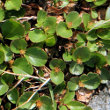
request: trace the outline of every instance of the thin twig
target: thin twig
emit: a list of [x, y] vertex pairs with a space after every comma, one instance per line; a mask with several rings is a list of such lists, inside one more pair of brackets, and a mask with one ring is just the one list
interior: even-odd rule
[[19, 106], [11, 110], [15, 110], [29, 102], [35, 95], [37, 92], [41, 90], [41, 88], [45, 86], [50, 80], [50, 78], [49, 78], [41, 84], [38, 89], [37, 88], [35, 92], [33, 92], [33, 93], [26, 102], [25, 102]]
[[12, 75], [19, 76], [27, 77], [35, 79], [40, 79], [41, 78], [43, 80], [47, 80], [45, 78], [41, 77], [40, 78], [38, 77], [26, 74], [27, 75], [23, 74], [18, 74], [6, 71], [0, 69], [0, 71], [4, 73], [4, 74], [8, 74]]
[[[27, 17], [22, 17], [15, 19], [18, 20], [28, 21], [31, 20], [36, 20], [37, 18], [37, 16], [29, 16]], [[5, 22], [7, 20], [4, 20], [0, 22]]]
[[9, 90], [5, 95], [2, 100], [3, 100], [6, 95], [15, 88], [25, 79], [24, 77], [22, 78], [10, 89]]

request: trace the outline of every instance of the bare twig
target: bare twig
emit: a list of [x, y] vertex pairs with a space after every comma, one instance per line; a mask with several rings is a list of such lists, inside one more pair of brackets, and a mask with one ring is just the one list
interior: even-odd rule
[[[19, 20], [28, 21], [31, 20], [36, 20], [37, 18], [37, 16], [28, 16], [26, 17], [20, 17], [15, 20]], [[5, 22], [7, 20], [4, 20], [0, 22]]]
[[10, 89], [9, 90], [5, 95], [2, 100], [3, 100], [6, 95], [15, 88], [25, 79], [24, 77], [22, 78]]
[[4, 73], [4, 74], [8, 74], [18, 76], [22, 76], [26, 78], [27, 77], [35, 79], [39, 79], [41, 78], [43, 80], [47, 80], [45, 78], [41, 77], [39, 78], [39, 77], [26, 74], [27, 75], [23, 74], [18, 74], [6, 71], [0, 69], [0, 71]]
[[50, 78], [49, 78], [41, 84], [38, 89], [37, 88], [35, 92], [33, 92], [33, 93], [26, 102], [25, 102], [19, 106], [11, 110], [15, 110], [29, 102], [35, 95], [37, 92], [41, 90], [41, 88], [45, 86], [50, 80]]

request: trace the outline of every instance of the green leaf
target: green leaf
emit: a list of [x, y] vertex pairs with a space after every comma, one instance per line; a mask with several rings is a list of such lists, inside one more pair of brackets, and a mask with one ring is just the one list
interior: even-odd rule
[[91, 20], [90, 15], [91, 14], [85, 13], [84, 13], [82, 17], [83, 18], [83, 22], [85, 30], [87, 30], [87, 27], [90, 20]]
[[44, 52], [41, 48], [31, 47], [27, 49], [25, 55], [26, 58], [32, 65], [40, 67], [45, 65], [47, 61], [48, 56], [47, 55], [45, 52], [45, 50]]
[[83, 73], [84, 68], [83, 64], [77, 64], [76, 62], [72, 62], [70, 65], [69, 70], [71, 74], [75, 75], [79, 75]]
[[10, 86], [13, 82], [15, 78], [14, 76], [6, 73], [7, 74], [3, 74], [1, 77], [5, 82], [7, 84]]
[[56, 36], [52, 35], [47, 35], [47, 39], [45, 40], [46, 46], [47, 46], [51, 47], [55, 45], [57, 41]]
[[4, 94], [8, 91], [9, 87], [5, 82], [4, 80], [0, 78], [0, 96]]
[[1, 50], [0, 52], [0, 64], [3, 63], [4, 59], [4, 54]]
[[16, 11], [20, 10], [21, 4], [22, 4], [22, 0], [6, 0], [5, 5], [6, 10], [16, 10]]
[[98, 13], [94, 10], [92, 10], [91, 13], [92, 18], [95, 19], [98, 17]]
[[105, 18], [105, 20], [109, 20], [110, 18], [110, 6], [108, 7], [107, 8]]
[[62, 105], [63, 106], [59, 106], [59, 110], [68, 110], [66, 106]]
[[[19, 110], [24, 109], [26, 109], [24, 110], [28, 109], [32, 110], [36, 105], [36, 103], [35, 105], [36, 101], [38, 98], [39, 97], [37, 93], [35, 96], [34, 94], [34, 96], [29, 102], [22, 106], [17, 109], [21, 109]], [[23, 104], [24, 103], [29, 99], [33, 92], [29, 91], [30, 92], [24, 92], [23, 96], [22, 94], [18, 101], [18, 106]]]
[[3, 9], [1, 7], [0, 9], [0, 23], [5, 17], [5, 13]]
[[88, 41], [87, 44], [87, 46], [90, 50], [92, 52], [98, 51], [98, 44], [97, 46], [96, 41]]
[[10, 110], [11, 108], [11, 103], [10, 102], [6, 102], [5, 106], [3, 107], [7, 110]]
[[67, 62], [68, 62], [72, 61], [72, 57], [73, 58], [71, 54], [69, 52], [65, 52], [64, 54], [63, 52], [63, 60]]
[[51, 69], [55, 69], [57, 67], [63, 71], [66, 67], [66, 66], [65, 62], [61, 59], [54, 58], [56, 59], [52, 59], [49, 64], [49, 66]]
[[61, 0], [62, 4], [61, 6], [58, 6], [62, 8], [63, 8], [69, 4], [69, 1], [67, 0]]
[[81, 17], [80, 17], [78, 12], [74, 11], [70, 12], [66, 17], [66, 23], [68, 28], [72, 28], [76, 29], [81, 23]]
[[36, 29], [34, 30], [29, 32], [29, 37], [32, 42], [37, 43], [44, 41], [46, 38], [46, 36], [42, 30]]
[[107, 63], [106, 59], [102, 54], [98, 53], [92, 53], [91, 56], [90, 60], [86, 62], [87, 65], [91, 67], [95, 67], [95, 66], [99, 67], [99, 68], [103, 66]]
[[85, 0], [88, 2], [93, 2], [93, 0]]
[[102, 39], [109, 40], [110, 40], [110, 30], [106, 29], [100, 29], [99, 32], [97, 32], [98, 37]]
[[15, 39], [17, 40], [13, 40], [11, 43], [10, 47], [11, 51], [18, 54], [19, 52], [20, 54], [20, 50], [25, 50], [27, 46], [27, 42], [23, 39]]
[[106, 57], [107, 61], [107, 65], [108, 63], [110, 66], [110, 51], [108, 51], [108, 55]]
[[100, 84], [100, 79], [98, 74], [96, 73], [90, 73], [92, 72], [88, 73], [87, 75], [83, 74], [80, 78], [80, 80], [84, 85], [85, 88], [92, 90], [92, 89], [96, 89]]
[[22, 38], [24, 35], [24, 27], [18, 22], [14, 20], [10, 19], [11, 20], [8, 20], [2, 24], [1, 29], [2, 29], [3, 37], [5, 37], [7, 39], [14, 40], [15, 39]]
[[88, 39], [86, 40], [92, 41], [96, 40], [98, 37], [96, 33], [96, 30], [93, 30], [89, 32], [86, 37]]
[[56, 30], [56, 18], [54, 17], [47, 17], [47, 18], [43, 24], [44, 30], [46, 33], [50, 34], [54, 34]]
[[14, 89], [7, 94], [7, 97], [10, 102], [14, 104], [16, 104], [19, 97], [19, 93], [17, 89], [16, 88]]
[[77, 101], [72, 101], [68, 103], [67, 106], [70, 110], [83, 110], [85, 107], [85, 105]]
[[38, 101], [41, 103], [41, 108], [40, 106], [39, 110], [53, 110], [52, 103], [52, 99], [51, 101], [50, 97], [46, 96], [41, 96]]
[[40, 10], [39, 12], [38, 10], [37, 18], [37, 22], [36, 26], [41, 27], [45, 21], [47, 16], [47, 14], [44, 10]]
[[94, 1], [94, 4], [97, 6], [103, 5], [107, 0], [98, 0]]
[[31, 27], [30, 23], [28, 21], [24, 21], [23, 23], [25, 30], [25, 34], [29, 34], [28, 33]]
[[13, 72], [17, 74], [28, 74], [32, 75], [33, 73], [33, 69], [31, 64], [29, 64], [25, 58], [17, 58], [14, 63], [12, 67]]
[[79, 86], [78, 83], [79, 85], [79, 78], [77, 77], [72, 77], [70, 80], [69, 82], [68, 80], [67, 87], [70, 91], [74, 91], [78, 90]]
[[86, 42], [87, 41], [86, 36], [85, 34], [81, 33], [79, 34], [77, 34], [77, 40], [80, 42]]
[[109, 79], [110, 81], [110, 72], [105, 68], [101, 68], [101, 73], [100, 77], [101, 79], [101, 83], [106, 83]]
[[1, 63], [3, 64], [0, 64], [0, 74], [3, 73], [3, 69], [5, 72], [5, 70], [7, 66], [5, 63]]
[[72, 102], [72, 98], [73, 100], [75, 96], [75, 92], [70, 92], [68, 90], [63, 99], [63, 103], [66, 104], [70, 102], [71, 100]]
[[8, 62], [9, 61], [12, 59], [13, 54], [10, 49], [7, 45], [2, 45], [1, 43], [0, 48], [0, 50], [2, 50], [4, 54], [4, 61]]
[[102, 20], [98, 21], [91, 26], [89, 31], [87, 32], [89, 32], [95, 29], [106, 28], [110, 28], [110, 20]]
[[110, 40], [102, 40], [101, 42], [104, 48], [106, 49], [110, 49]]
[[73, 56], [73, 60], [76, 61], [79, 59], [83, 62], [85, 62], [89, 60], [91, 55], [90, 50], [86, 47], [79, 47], [74, 51]]
[[66, 23], [65, 22], [60, 22], [57, 26], [56, 28], [56, 32], [58, 36], [65, 38], [67, 38], [71, 37], [73, 33], [71, 29], [68, 29]]
[[83, 109], [81, 110], [92, 110], [92, 108], [88, 106], [87, 106]]
[[64, 73], [61, 71], [58, 72], [52, 71], [51, 70], [50, 77], [53, 83], [55, 83], [57, 85], [61, 84], [64, 80]]

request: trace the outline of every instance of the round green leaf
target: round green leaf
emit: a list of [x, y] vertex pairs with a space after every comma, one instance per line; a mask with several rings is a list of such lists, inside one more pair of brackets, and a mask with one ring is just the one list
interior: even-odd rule
[[50, 47], [55, 45], [57, 40], [56, 37], [57, 36], [52, 35], [48, 35], [46, 41], [45, 40], [46, 45]]
[[86, 62], [87, 65], [91, 67], [93, 67], [98, 66], [99, 68], [103, 66], [107, 63], [105, 56], [101, 55], [103, 54], [97, 53], [92, 53], [91, 56], [90, 60]]
[[53, 110], [51, 98], [47, 96], [41, 96], [39, 99], [40, 103], [42, 104], [40, 108], [38, 109], [41, 110]]
[[98, 17], [98, 13], [94, 10], [92, 10], [91, 13], [92, 18], [95, 19]]
[[68, 110], [66, 106], [62, 105], [63, 106], [59, 106], [59, 110]]
[[77, 35], [77, 40], [80, 42], [86, 42], [87, 40], [86, 39], [86, 35], [82, 33], [78, 34]]
[[3, 64], [0, 64], [0, 71], [1, 69], [0, 74], [4, 72], [2, 71], [5, 70], [7, 66], [5, 63], [1, 63]]
[[46, 19], [47, 15], [47, 14], [44, 10], [40, 10], [39, 12], [38, 10], [37, 17], [37, 22], [36, 26], [38, 27], [42, 27], [43, 24]]
[[92, 110], [92, 108], [88, 106], [87, 106], [83, 109], [81, 110]]
[[3, 74], [1, 77], [5, 82], [7, 84], [10, 86], [13, 82], [15, 78], [14, 76], [6, 73], [7, 74]]
[[91, 55], [90, 50], [86, 47], [80, 47], [76, 49], [73, 54], [73, 60], [76, 61], [78, 60], [76, 59], [79, 59], [83, 62], [85, 62], [89, 60]]
[[96, 41], [88, 41], [87, 44], [87, 46], [90, 50], [92, 52], [98, 51], [98, 44], [97, 46]]
[[24, 35], [24, 31], [25, 31], [23, 26], [21, 26], [23, 25], [18, 22], [14, 20], [10, 19], [11, 20], [8, 20], [2, 24], [1, 28], [2, 30], [3, 36], [7, 39], [14, 40], [15, 39], [22, 38]]
[[98, 36], [99, 37], [102, 39], [108, 40], [106, 39], [110, 40], [110, 30], [106, 29], [103, 29], [99, 31]]
[[100, 79], [101, 77], [101, 83], [106, 83], [109, 79], [110, 81], [110, 73], [106, 68], [102, 68], [101, 71]]
[[56, 59], [52, 59], [49, 64], [49, 66], [51, 69], [55, 69], [55, 67], [57, 67], [63, 71], [66, 67], [66, 66], [65, 62], [61, 59], [60, 59], [54, 58]]
[[56, 28], [56, 32], [58, 36], [65, 38], [67, 38], [71, 37], [73, 33], [71, 29], [68, 29], [66, 23], [65, 22], [60, 22], [57, 26]]
[[66, 23], [68, 28], [75, 28], [75, 29], [80, 25], [82, 20], [81, 21], [81, 17], [80, 17], [78, 12], [74, 11], [70, 12], [66, 17]]
[[0, 22], [4, 19], [5, 15], [5, 13], [3, 9], [1, 7], [0, 10]]
[[97, 6], [103, 5], [107, 0], [98, 0], [94, 1], [94, 4]]
[[48, 56], [47, 55], [42, 49], [34, 47], [31, 47], [27, 49], [25, 56], [26, 58], [32, 65], [40, 67], [40, 66], [44, 66], [46, 64]]
[[70, 102], [70, 100], [71, 102], [73, 98], [74, 100], [75, 92], [67, 92], [64, 97], [63, 99], [63, 103], [66, 104]]
[[16, 11], [20, 10], [21, 4], [22, 4], [22, 0], [6, 0], [5, 5], [6, 10], [16, 10]]
[[110, 18], [110, 6], [108, 6], [106, 11], [105, 20], [109, 20]]
[[86, 37], [88, 39], [86, 40], [92, 41], [96, 40], [98, 36], [97, 37], [96, 30], [93, 30], [89, 32]]
[[4, 59], [4, 54], [1, 50], [0, 52], [0, 64], [3, 63]]
[[19, 74], [28, 74], [32, 75], [33, 73], [33, 69], [31, 64], [29, 64], [25, 58], [17, 58], [14, 63], [12, 67], [13, 72]]
[[63, 60], [67, 62], [72, 61], [73, 56], [68, 52], [64, 52], [66, 53], [63, 53]]
[[92, 89], [96, 89], [100, 84], [100, 79], [98, 74], [94, 73], [88, 73], [87, 75], [83, 74], [80, 78], [80, 80], [84, 85], [85, 88], [92, 90]]
[[71, 74], [75, 75], [79, 75], [83, 73], [84, 68], [83, 64], [77, 64], [76, 62], [72, 62], [70, 65], [69, 70]]
[[78, 83], [79, 85], [79, 78], [75, 77], [71, 78], [70, 80], [69, 82], [68, 80], [67, 87], [70, 91], [74, 91], [78, 90], [79, 86]]
[[14, 89], [7, 94], [7, 97], [10, 102], [14, 104], [16, 104], [19, 97], [19, 93], [17, 89], [16, 88]]
[[47, 17], [47, 18], [43, 24], [44, 28], [44, 31], [49, 34], [54, 34], [56, 30], [56, 18], [54, 17]]
[[61, 71], [57, 72], [53, 71], [50, 73], [50, 77], [53, 83], [55, 83], [57, 85], [61, 84], [64, 80], [64, 73]]
[[4, 80], [0, 78], [0, 96], [4, 94], [8, 91], [9, 87], [5, 82]]
[[83, 110], [85, 107], [85, 105], [77, 101], [72, 101], [68, 103], [67, 106], [70, 110]]
[[82, 17], [83, 18], [83, 22], [85, 29], [86, 31], [87, 29], [88, 24], [91, 19], [90, 14], [86, 13], [84, 13]]
[[34, 30], [29, 32], [29, 37], [32, 42], [34, 42], [38, 43], [44, 41], [46, 38], [46, 36], [42, 30], [36, 29]]
[[27, 42], [23, 39], [17, 39], [13, 41], [12, 40], [10, 47], [11, 51], [18, 54], [19, 52], [20, 54], [20, 50], [25, 50], [27, 46]]
[[12, 59], [13, 54], [9, 47], [6, 45], [0, 45], [0, 50], [2, 50], [4, 54], [4, 61], [8, 62], [9, 61]]
[[[27, 110], [25, 109], [31, 110], [37, 105], [35, 104], [37, 99], [38, 99], [39, 95], [38, 97], [38, 94], [34, 95], [34, 96], [29, 102], [24, 105], [18, 108], [20, 109], [24, 109]], [[18, 101], [18, 106], [21, 105], [29, 99], [33, 92], [29, 91], [30, 92], [24, 92], [23, 96], [22, 94]]]

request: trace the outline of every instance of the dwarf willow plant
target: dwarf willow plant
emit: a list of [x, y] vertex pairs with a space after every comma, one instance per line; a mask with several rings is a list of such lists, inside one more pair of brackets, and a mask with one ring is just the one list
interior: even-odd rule
[[[68, 13], [64, 13], [64, 20], [57, 24], [57, 18], [53, 16], [48, 16], [47, 12], [43, 10], [38, 11], [37, 16], [37, 22], [34, 26], [34, 29], [31, 29], [31, 24], [27, 21], [21, 21], [16, 18], [24, 16], [23, 15], [21, 7], [22, 3], [22, 0], [6, 0], [4, 6], [0, 3], [0, 76], [0, 105], [4, 105], [6, 103], [4, 107], [6, 109], [12, 109], [11, 107], [13, 106], [20, 110], [27, 109], [32, 109], [37, 108], [40, 110], [57, 110], [57, 108], [60, 110], [68, 110], [66, 109], [75, 110], [92, 110], [91, 108], [84, 104], [78, 101], [75, 101], [75, 91], [81, 88], [85, 88], [89, 90], [93, 90], [98, 88], [101, 83], [106, 84], [109, 79], [110, 81], [110, 73], [107, 68], [110, 64], [110, 7], [107, 8], [105, 15], [105, 19], [101, 20], [97, 20], [98, 15], [96, 10], [92, 9], [90, 14], [84, 12], [81, 17], [77, 11], [72, 11]], [[62, 57], [54, 57], [51, 52], [46, 51], [46, 49], [55, 49], [56, 46], [60, 44], [59, 38], [65, 41], [72, 38], [73, 40], [71, 41], [73, 46], [68, 49], [65, 48], [64, 52], [62, 53]], [[108, 0], [86, 0], [86, 2], [90, 2], [92, 7], [97, 7], [104, 4]], [[33, 86], [33, 82], [30, 81], [33, 80], [38, 83], [39, 88], [36, 90], [37, 87], [35, 87], [34, 92], [27, 89], [29, 85]], [[43, 67], [48, 68], [48, 72], [47, 72], [49, 79], [45, 78]], [[70, 2], [67, 0], [61, 0], [64, 4], [60, 7], [65, 7]], [[46, 89], [48, 89], [50, 94], [46, 91], [40, 88], [47, 84], [48, 85]], [[16, 80], [21, 80], [16, 85], [14, 84]], [[38, 91], [41, 91], [43, 95], [39, 95]], [[20, 86], [17, 85], [23, 80], [24, 80]], [[54, 3], [58, 2], [58, 0], [54, 0]], [[57, 50], [52, 50], [58, 52], [59, 52], [58, 47]], [[65, 94], [62, 93], [66, 90]], [[4, 102], [4, 97], [6, 99]], [[73, 1], [79, 1], [75, 0]]]

